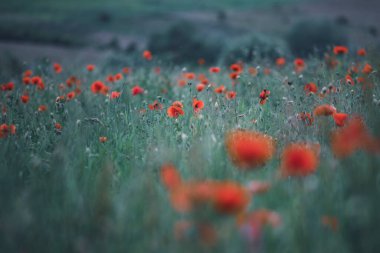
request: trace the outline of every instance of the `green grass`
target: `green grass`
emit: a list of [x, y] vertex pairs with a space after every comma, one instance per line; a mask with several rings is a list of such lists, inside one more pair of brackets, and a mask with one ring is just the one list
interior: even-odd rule
[[[237, 91], [237, 99], [229, 101], [209, 88], [198, 95], [195, 89], [196, 82], [182, 88], [175, 85], [181, 70], [177, 67], [168, 67], [158, 61], [151, 63], [135, 62], [133, 73], [120, 82], [110, 85], [111, 90], [123, 91], [121, 97], [115, 100], [91, 93], [90, 86], [94, 80], [104, 80], [106, 75], [120, 71], [120, 66], [99, 63], [95, 73], [86, 73], [85, 66], [64, 66], [63, 74], [55, 75], [49, 64], [27, 66], [43, 77], [47, 90], [38, 92], [33, 86], [22, 86], [21, 73], [9, 77], [5, 72], [0, 83], [15, 80], [17, 90], [0, 93], [1, 105], [7, 107], [7, 113], [2, 116], [1, 123], [16, 124], [17, 134], [0, 140], [0, 252], [249, 252], [253, 250], [260, 252], [375, 252], [379, 245], [377, 238], [379, 231], [379, 158], [361, 151], [343, 160], [335, 159], [331, 152], [328, 133], [336, 127], [330, 117], [317, 119], [309, 128], [294, 117], [301, 111], [311, 112], [317, 104], [331, 103], [341, 112], [361, 115], [373, 134], [380, 136], [379, 109], [359, 84], [351, 87], [340, 82], [355, 57], [348, 56], [341, 59], [343, 63], [335, 71], [328, 70], [317, 57], [307, 61], [308, 66], [302, 78], [294, 74], [290, 62], [283, 70], [274, 67], [270, 76], [260, 73], [256, 78], [244, 72], [235, 87], [231, 86], [227, 69], [223, 68], [222, 73], [214, 76], [209, 75], [206, 67], [189, 70], [207, 74], [211, 81]], [[259, 244], [252, 246], [239, 233], [234, 218], [215, 214], [207, 216], [207, 220], [194, 214], [178, 214], [170, 206], [168, 194], [159, 181], [159, 167], [167, 161], [175, 164], [185, 179], [233, 180], [243, 184], [253, 180], [266, 180], [274, 185], [267, 194], [255, 196], [250, 202], [249, 211], [265, 208], [278, 212], [284, 223], [278, 228], [265, 228]], [[258, 170], [241, 172], [230, 162], [224, 146], [224, 133], [237, 127], [256, 130], [273, 136], [278, 143], [275, 158]], [[318, 142], [321, 146], [320, 164], [315, 174], [305, 178], [277, 179], [281, 152], [286, 144], [297, 141]], [[214, 246], [205, 246], [199, 242], [199, 235], [192, 229], [183, 240], [176, 240], [173, 235], [173, 224], [180, 219], [211, 223], [217, 229], [218, 239]], [[58, 90], [58, 86], [71, 75], [76, 75], [82, 82], [82, 93], [73, 100], [63, 103], [56, 103], [56, 97], [67, 93], [73, 89]], [[306, 96], [302, 86], [309, 82], [315, 82], [320, 89], [330, 83], [341, 88], [341, 93], [331, 94], [322, 100], [315, 96]], [[175, 100], [183, 101], [185, 115], [176, 120], [167, 117], [166, 108]], [[320, 218], [324, 215], [336, 216], [339, 220], [339, 230], [335, 232], [321, 225]], [[191, 105], [194, 95], [206, 103], [201, 117], [194, 114]], [[258, 96], [263, 88], [272, 91], [268, 103], [260, 107]], [[133, 97], [129, 89], [137, 83], [147, 90], [146, 94]], [[379, 97], [378, 74], [371, 74], [369, 78], [375, 85], [369, 92]], [[161, 111], [149, 111], [147, 105], [157, 99], [162, 103], [165, 109]], [[18, 98], [27, 90], [30, 95], [30, 103], [22, 104]], [[48, 105], [48, 112], [36, 112], [40, 104]], [[162, 74], [157, 77], [152, 68], [161, 65]], [[57, 121], [63, 126], [60, 134], [53, 127]], [[286, 75], [294, 83], [290, 86], [282, 82]], [[100, 135], [109, 138], [106, 143], [99, 143]], [[265, 66], [262, 61], [249, 64]], [[164, 94], [160, 91], [164, 88], [169, 92]], [[146, 113], [140, 113], [140, 109], [147, 109]]]

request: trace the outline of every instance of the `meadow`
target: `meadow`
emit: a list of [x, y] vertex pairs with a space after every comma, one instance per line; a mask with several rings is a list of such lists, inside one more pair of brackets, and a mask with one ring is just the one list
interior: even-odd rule
[[296, 58], [288, 54], [273, 60], [257, 57], [249, 62], [237, 61], [231, 64], [210, 64], [202, 59], [186, 68], [166, 63], [147, 50], [125, 64], [114, 64], [91, 62], [74, 66], [46, 60], [25, 65], [20, 73], [13, 75], [2, 73], [1, 85], [0, 172], [0, 252], [303, 252], [376, 252], [379, 247], [380, 223], [380, 159], [380, 97], [378, 67], [367, 50], [337, 46], [326, 49], [324, 57]]

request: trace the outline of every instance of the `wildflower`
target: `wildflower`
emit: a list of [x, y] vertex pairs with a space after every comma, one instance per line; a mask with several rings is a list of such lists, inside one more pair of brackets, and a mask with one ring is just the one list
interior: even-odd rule
[[54, 126], [56, 130], [61, 130], [62, 129], [62, 125], [59, 123], [55, 123]]
[[185, 73], [183, 75], [186, 79], [191, 80], [195, 79], [196, 77], [195, 73], [189, 72]]
[[131, 90], [133, 96], [140, 95], [138, 94], [143, 94], [144, 90], [143, 88], [138, 85], [135, 85]]
[[311, 83], [306, 84], [304, 88], [304, 89], [306, 92], [308, 96], [310, 93], [316, 93], [318, 92], [318, 88], [317, 88], [316, 84], [311, 82]]
[[249, 192], [249, 193], [254, 194], [260, 194], [265, 193], [270, 189], [271, 185], [270, 183], [266, 182], [259, 181], [253, 180], [254, 181], [250, 181], [246, 187]]
[[98, 94], [101, 93], [105, 86], [105, 84], [101, 81], [95, 81], [91, 86], [91, 90], [94, 94]]
[[143, 53], [143, 57], [147, 60], [149, 61], [152, 60], [152, 54], [149, 50], [145, 50]]
[[282, 57], [278, 58], [276, 60], [276, 65], [279, 67], [283, 67], [286, 63], [286, 59]]
[[196, 88], [197, 91], [200, 92], [204, 90], [205, 86], [203, 83], [201, 83], [197, 85]]
[[114, 80], [117, 81], [119, 81], [123, 79], [123, 77], [122, 73], [118, 73], [114, 76]]
[[100, 136], [102, 137], [99, 137], [99, 141], [102, 143], [103, 143], [107, 142], [108, 138], [104, 136]]
[[220, 93], [218, 94], [223, 93], [224, 93], [226, 89], [224, 85], [222, 85], [214, 89], [215, 93]]
[[218, 67], [211, 67], [209, 70], [210, 73], [219, 73], [220, 72], [220, 68]]
[[260, 105], [264, 105], [266, 102], [270, 94], [270, 91], [265, 89], [261, 91], [259, 95], [260, 101]]
[[199, 60], [198, 58], [198, 65], [204, 65], [206, 62], [204, 58], [200, 58]]
[[73, 91], [71, 92], [69, 92], [66, 96], [68, 100], [72, 100], [75, 96], [77, 94]]
[[184, 115], [183, 106], [181, 102], [177, 101], [175, 101], [167, 110], [167, 115], [171, 118], [177, 118], [181, 115]]
[[26, 95], [22, 95], [21, 98], [22, 103], [26, 104], [27, 103], [28, 103], [30, 99], [28, 95], [24, 94]]
[[176, 188], [181, 185], [182, 181], [181, 177], [174, 165], [170, 164], [164, 164], [161, 168], [161, 180], [162, 184], [166, 187], [167, 190], [172, 190]]
[[319, 145], [313, 144], [315, 145], [307, 144], [296, 143], [287, 145], [282, 153], [281, 168], [281, 174], [284, 176], [306, 176], [314, 172], [317, 168], [319, 161]]
[[333, 49], [334, 54], [336, 55], [340, 55], [347, 54], [349, 50], [348, 49], [347, 47], [343, 46], [335, 46]]
[[243, 69], [242, 65], [237, 63], [235, 63], [230, 66], [230, 70], [237, 73], [241, 73]]
[[47, 110], [47, 106], [45, 105], [41, 105], [38, 107], [38, 111], [41, 112], [43, 112]]
[[244, 169], [253, 169], [257, 167], [265, 165], [273, 156], [275, 151], [275, 143], [271, 137], [258, 132], [245, 130], [235, 130], [227, 133], [225, 140], [225, 145], [229, 156], [233, 163], [238, 167]]
[[228, 100], [232, 100], [236, 98], [236, 94], [238, 94], [234, 91], [229, 91], [227, 92], [226, 93], [226, 97]]
[[249, 73], [253, 76], [257, 76], [258, 72], [257, 68], [253, 67], [249, 67], [248, 70]]
[[162, 104], [160, 104], [156, 99], [153, 103], [148, 105], [149, 109], [152, 110], [162, 110], [163, 107]]
[[366, 63], [362, 70], [362, 73], [365, 74], [369, 75], [373, 70], [372, 66], [370, 64]]
[[202, 100], [198, 100], [195, 98], [193, 98], [193, 108], [195, 113], [197, 113], [201, 111], [204, 107], [204, 102]]
[[214, 206], [216, 210], [220, 213], [225, 214], [237, 214], [245, 210], [249, 202], [249, 195], [246, 189], [240, 185], [236, 183], [227, 181], [219, 184], [216, 188], [214, 198]]
[[314, 109], [313, 114], [315, 116], [329, 116], [336, 112], [336, 108], [334, 106], [326, 104], [318, 106]]
[[54, 71], [58, 74], [60, 74], [62, 71], [62, 66], [60, 64], [56, 63], [53, 64]]
[[334, 112], [336, 113], [332, 113], [334, 114], [332, 115], [336, 125], [340, 127], [344, 126], [347, 120], [348, 116], [349, 115], [344, 113], [340, 113]]
[[96, 68], [95, 65], [91, 64], [90, 64], [86, 66], [87, 71], [89, 72], [93, 72], [95, 69]]
[[358, 56], [366, 56], [367, 53], [365, 49], [363, 48], [362, 48], [358, 50], [357, 53]]
[[306, 66], [304, 60], [300, 58], [296, 58], [294, 61], [294, 67], [296, 72], [299, 73], [303, 71]]
[[112, 91], [110, 97], [112, 99], [116, 99], [120, 97], [121, 93], [122, 92]]
[[354, 85], [355, 83], [352, 77], [350, 76], [352, 75], [346, 75], [345, 80], [346, 78], [346, 84], [350, 85]]

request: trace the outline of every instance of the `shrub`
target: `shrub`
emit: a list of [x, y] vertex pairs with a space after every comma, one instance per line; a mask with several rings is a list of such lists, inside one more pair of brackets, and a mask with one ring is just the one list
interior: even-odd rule
[[192, 63], [196, 63], [198, 59], [203, 58], [209, 63], [215, 62], [220, 54], [222, 47], [220, 43], [214, 42], [209, 40], [204, 36], [198, 32], [194, 26], [186, 22], [181, 22], [174, 25], [164, 32], [153, 34], [149, 39], [148, 44], [148, 48], [152, 51], [154, 55], [158, 55], [174, 63], [182, 63], [187, 62]]
[[343, 27], [339, 26], [327, 21], [320, 21], [308, 20], [306, 21], [301, 21], [297, 23], [292, 27], [290, 31], [286, 37], [288, 45], [293, 54], [297, 56], [307, 56], [310, 54], [315, 53], [319, 54], [329, 46], [340, 44], [347, 44], [347, 39]]

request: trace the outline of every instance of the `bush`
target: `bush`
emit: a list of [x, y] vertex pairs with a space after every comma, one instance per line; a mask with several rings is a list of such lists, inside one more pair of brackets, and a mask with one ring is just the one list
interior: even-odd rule
[[203, 58], [205, 59], [207, 63], [212, 63], [216, 61], [221, 51], [222, 45], [219, 43], [208, 40], [206, 43], [206, 37], [199, 33], [194, 26], [186, 22], [181, 22], [174, 25], [164, 32], [155, 34], [151, 36], [148, 42], [148, 48], [155, 54], [174, 63], [196, 63], [198, 59]]
[[329, 46], [347, 43], [347, 37], [342, 26], [334, 25], [333, 23], [326, 21], [314, 21], [310, 20], [308, 21], [302, 21], [297, 23], [292, 27], [290, 31], [286, 37], [289, 47], [293, 54], [297, 56], [307, 56], [313, 53], [317, 53], [318, 55]]
[[274, 59], [282, 55], [287, 51], [285, 46], [280, 41], [275, 39], [276, 38], [268, 37], [258, 34], [256, 34], [248, 38], [243, 39], [233, 44], [223, 57], [223, 62], [228, 65], [235, 62], [240, 60], [244, 62], [250, 62], [255, 59], [261, 59], [265, 58]]

